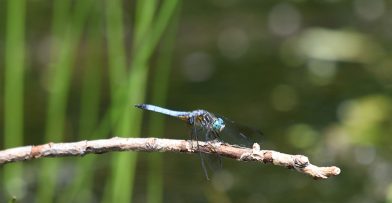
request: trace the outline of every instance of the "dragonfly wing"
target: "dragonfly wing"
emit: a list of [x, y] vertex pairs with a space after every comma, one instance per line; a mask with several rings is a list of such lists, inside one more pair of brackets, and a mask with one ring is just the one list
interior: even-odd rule
[[254, 142], [250, 137], [254, 137], [256, 138], [261, 137], [262, 133], [260, 130], [253, 129], [249, 127], [236, 123], [233, 121], [227, 118], [223, 117], [221, 117], [225, 122], [225, 127], [221, 133], [221, 139], [226, 142], [230, 144], [233, 144], [245, 147], [251, 147]]

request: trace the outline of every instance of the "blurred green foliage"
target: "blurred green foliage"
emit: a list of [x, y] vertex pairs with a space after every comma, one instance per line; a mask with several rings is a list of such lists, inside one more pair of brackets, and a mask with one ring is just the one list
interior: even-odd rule
[[182, 1], [180, 6], [177, 1], [90, 1], [44, 0], [28, 1], [0, 0], [0, 143], [3, 149], [14, 145], [105, 138], [110, 136], [189, 138], [185, 123], [150, 113], [142, 120], [140, 111], [132, 107], [136, 103], [153, 103], [180, 110], [204, 109], [224, 115], [240, 123], [261, 129], [265, 135], [253, 139], [261, 143], [262, 148], [309, 156], [313, 164], [321, 165], [336, 165], [342, 168], [342, 174], [325, 181], [315, 181], [303, 175], [274, 166], [224, 160], [224, 171], [213, 175], [212, 181], [206, 181], [197, 156], [177, 154], [114, 153], [76, 158], [47, 159], [13, 164], [0, 169], [0, 202], [7, 202], [15, 196], [16, 202], [130, 202], [300, 202], [392, 202], [392, 38], [391, 3], [383, 0], [270, 1], [240, 1], [236, 0]]
[[[4, 66], [5, 64], [4, 75], [4, 147], [14, 147], [23, 145], [24, 121], [24, 114], [23, 110], [24, 98], [24, 81], [25, 51], [25, 42], [24, 38], [25, 34], [25, 15], [26, 5], [23, 0], [11, 1], [7, 6], [7, 21], [5, 47]], [[4, 167], [4, 179], [3, 179], [6, 190], [13, 191], [14, 195], [21, 196], [25, 194], [25, 190], [24, 185], [20, 178], [23, 174], [23, 167], [20, 163], [15, 165]]]

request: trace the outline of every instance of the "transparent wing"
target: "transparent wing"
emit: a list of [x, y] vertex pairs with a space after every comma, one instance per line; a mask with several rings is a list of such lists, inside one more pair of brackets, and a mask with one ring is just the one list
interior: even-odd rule
[[245, 147], [251, 147], [254, 142], [250, 137], [254, 138], [258, 138], [261, 137], [262, 133], [260, 130], [255, 129], [236, 123], [233, 121], [225, 117], [221, 116], [220, 116], [225, 122], [225, 127], [221, 133], [220, 132], [220, 137], [224, 142]]

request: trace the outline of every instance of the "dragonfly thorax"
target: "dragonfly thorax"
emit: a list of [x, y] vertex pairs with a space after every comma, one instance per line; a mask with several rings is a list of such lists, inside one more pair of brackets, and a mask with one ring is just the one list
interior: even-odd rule
[[191, 113], [191, 115], [188, 120], [188, 124], [193, 125], [199, 126], [206, 129], [211, 130], [213, 133], [218, 134], [224, 129], [225, 125], [225, 123], [223, 119], [218, 117], [213, 114], [208, 112], [209, 111], [201, 110], [196, 110]]

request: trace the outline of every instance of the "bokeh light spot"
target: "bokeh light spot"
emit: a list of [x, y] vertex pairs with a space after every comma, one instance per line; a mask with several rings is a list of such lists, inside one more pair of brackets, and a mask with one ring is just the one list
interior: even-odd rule
[[380, 141], [385, 139], [388, 134], [391, 134], [392, 110], [392, 101], [388, 98], [384, 96], [380, 95], [372, 95], [353, 101], [346, 101], [341, 104], [338, 109], [337, 113], [340, 120], [344, 129], [351, 137], [352, 142], [361, 144], [366, 145], [373, 145]]
[[282, 3], [275, 6], [274, 6], [270, 12], [268, 17], [268, 21], [269, 29], [275, 34], [281, 36], [287, 36], [292, 34], [296, 32], [300, 28], [301, 20], [301, 15], [299, 11], [292, 5], [287, 3]]
[[384, 0], [354, 0], [353, 3], [354, 10], [357, 15], [361, 18], [365, 20], [372, 21], [377, 19], [383, 15], [385, 10], [385, 4]]
[[223, 30], [220, 34], [218, 38], [218, 47], [222, 55], [228, 58], [236, 59], [242, 56], [248, 50], [249, 46], [249, 39], [246, 33], [243, 29], [237, 28], [231, 27], [233, 28], [228, 28]]
[[376, 149], [375, 151], [374, 147], [368, 146], [369, 147], [359, 146], [354, 149], [355, 158], [357, 162], [364, 165], [368, 165], [372, 163], [374, 161], [376, 154]]
[[346, 31], [340, 31], [317, 28], [313, 28], [307, 30], [297, 37], [294, 38], [292, 44], [292, 52], [296, 52], [306, 58], [310, 58], [322, 60], [339, 61], [356, 62], [367, 63], [379, 59], [379, 57], [384, 55], [384, 50], [376, 43], [371, 39], [366, 36], [356, 32]]
[[308, 62], [307, 67], [309, 74], [310, 80], [315, 84], [320, 85], [324, 85], [329, 84], [335, 75], [336, 71], [336, 63], [332, 61], [319, 60], [315, 59], [310, 59]]
[[189, 55], [184, 59], [183, 66], [183, 73], [185, 77], [189, 80], [193, 82], [199, 82], [207, 80], [211, 77], [213, 73], [215, 68], [210, 56], [205, 53], [200, 52], [196, 52]]
[[290, 142], [290, 143], [296, 147], [301, 148], [307, 148], [311, 146], [315, 143], [318, 133], [308, 125], [304, 124], [296, 124], [296, 125], [289, 127], [287, 135]]

